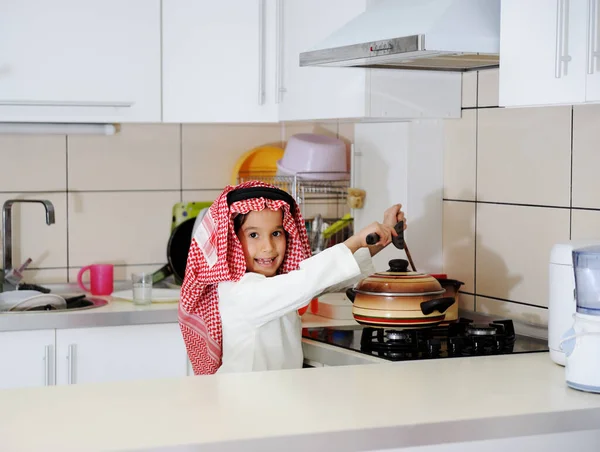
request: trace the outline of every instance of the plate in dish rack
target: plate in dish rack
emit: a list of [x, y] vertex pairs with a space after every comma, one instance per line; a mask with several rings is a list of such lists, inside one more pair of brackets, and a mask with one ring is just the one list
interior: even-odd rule
[[[152, 291], [152, 303], [164, 303], [177, 302], [179, 301], [180, 291], [175, 289], [153, 288]], [[123, 290], [121, 291], [113, 292], [111, 297], [122, 299], [129, 301], [133, 301], [133, 290]]]

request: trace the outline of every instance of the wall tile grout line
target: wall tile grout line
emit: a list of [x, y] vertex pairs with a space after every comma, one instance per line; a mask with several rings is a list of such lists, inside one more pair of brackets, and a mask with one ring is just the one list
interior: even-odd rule
[[180, 188], [180, 202], [183, 202], [183, 147], [183, 124], [179, 124], [179, 145], [180, 167], [180, 178], [179, 182]]
[[570, 199], [569, 222], [569, 240], [573, 239], [572, 238], [573, 211], [573, 177], [574, 145], [574, 108], [575, 107], [571, 106], [571, 125], [570, 148]]
[[[502, 108], [504, 107], [494, 106], [475, 106], [473, 107], [462, 107], [461, 110], [470, 110], [489, 109], [497, 109]], [[476, 104], [478, 101], [478, 94], [476, 94]], [[477, 80], [479, 77], [479, 73], [477, 76]]]
[[458, 291], [462, 294], [476, 296], [496, 301], [499, 301], [512, 304], [531, 307], [536, 308], [547, 310], [548, 307], [537, 305], [530, 303], [513, 300], [497, 297], [487, 295], [479, 294], [473, 294], [468, 292]]
[[164, 55], [163, 30], [163, 4], [162, 0], [160, 2], [160, 24], [159, 22], [160, 35], [159, 39], [160, 39], [159, 45], [160, 51], [160, 58], [159, 56], [160, 64], [159, 74], [160, 84], [160, 113], [161, 121], [164, 122], [164, 95], [163, 91], [164, 81], [163, 61]]
[[585, 210], [600, 211], [600, 208], [593, 208], [575, 207], [552, 205], [544, 205], [528, 204], [505, 202], [483, 201], [464, 200], [448, 198], [443, 198], [443, 201], [468, 203], [477, 204], [497, 205], [508, 206], [526, 207], [543, 208], [559, 209], [563, 209], [567, 210], [572, 208], [576, 210]]
[[473, 308], [476, 313], [477, 311], [477, 238], [477, 233], [478, 191], [478, 155], [479, 119], [479, 71], [477, 71], [476, 80], [476, 99], [475, 103], [476, 107], [475, 114], [475, 198], [474, 229], [474, 249], [473, 272], [473, 288], [475, 293], [473, 299]]
[[69, 257], [70, 255], [69, 228], [69, 137], [67, 134], [65, 137], [65, 145], [66, 167], [66, 178], [65, 193], [66, 201], [65, 199], [66, 211], [66, 262], [67, 266], [66, 271], [66, 280], [68, 284], [70, 281], [70, 277], [69, 273], [70, 261]]

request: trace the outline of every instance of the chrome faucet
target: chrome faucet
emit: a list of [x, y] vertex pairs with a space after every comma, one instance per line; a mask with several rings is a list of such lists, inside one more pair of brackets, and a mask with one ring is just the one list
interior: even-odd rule
[[36, 200], [12, 199], [6, 201], [3, 206], [2, 219], [2, 232], [3, 254], [3, 268], [1, 269], [3, 285], [0, 280], [0, 291], [4, 291], [8, 289], [15, 289], [11, 287], [3, 277], [7, 272], [13, 268], [12, 257], [12, 206], [16, 203], [40, 203], [44, 205], [46, 212], [46, 224], [50, 225], [55, 223], [55, 213], [53, 204], [47, 200]]

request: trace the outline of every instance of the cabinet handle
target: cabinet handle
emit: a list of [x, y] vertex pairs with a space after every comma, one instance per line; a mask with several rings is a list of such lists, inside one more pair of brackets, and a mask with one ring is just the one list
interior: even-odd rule
[[282, 103], [282, 94], [286, 91], [283, 85], [283, 0], [277, 0], [276, 7], [276, 18], [277, 22], [276, 31], [276, 44], [277, 48], [276, 55], [276, 103]]
[[76, 344], [70, 344], [68, 347], [68, 353], [67, 357], [68, 365], [68, 370], [67, 377], [69, 385], [75, 384], [75, 374], [76, 348]]
[[265, 47], [265, 0], [258, 0], [259, 27], [258, 25], [259, 35], [258, 43], [259, 47], [258, 52], [259, 59], [258, 94], [258, 104], [263, 105], [265, 101]]
[[569, 32], [569, 0], [557, 0], [556, 39], [555, 64], [555, 78], [561, 78], [564, 71], [564, 76], [568, 75], [568, 62], [571, 62], [571, 57], [568, 53], [568, 41], [567, 37]]
[[93, 107], [116, 108], [129, 108], [133, 106], [135, 102], [119, 102], [87, 101], [43, 101], [21, 100], [0, 100], [0, 106], [30, 106], [53, 107]]
[[52, 352], [52, 345], [46, 345], [45, 348], [44, 363], [45, 367], [44, 386], [48, 386], [52, 384], [52, 380], [50, 372], [52, 367], [51, 363], [52, 357], [51, 358]]
[[588, 50], [587, 73], [591, 75], [595, 73], [595, 62], [599, 55], [597, 48], [598, 48], [598, 7], [597, 0], [588, 0]]

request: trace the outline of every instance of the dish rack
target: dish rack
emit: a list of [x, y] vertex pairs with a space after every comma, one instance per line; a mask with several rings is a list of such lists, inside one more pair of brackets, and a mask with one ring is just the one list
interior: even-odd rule
[[295, 199], [306, 222], [306, 226], [313, 253], [318, 253], [324, 249], [344, 241], [353, 234], [353, 221], [347, 201], [350, 184], [350, 173], [299, 173], [295, 175], [283, 175], [272, 172], [240, 172], [238, 176], [238, 183], [254, 180], [259, 180], [277, 187], [287, 192]]

